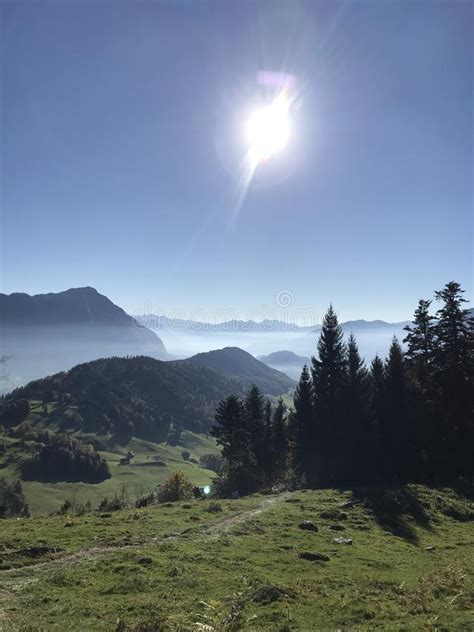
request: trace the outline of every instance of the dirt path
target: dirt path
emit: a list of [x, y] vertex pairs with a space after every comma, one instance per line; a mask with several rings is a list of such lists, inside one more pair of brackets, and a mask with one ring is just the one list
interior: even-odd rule
[[[25, 585], [39, 581], [39, 577], [30, 576], [37, 573], [53, 568], [89, 560], [107, 554], [155, 546], [160, 543], [170, 542], [185, 537], [191, 536], [195, 539], [206, 537], [214, 537], [226, 532], [236, 525], [241, 524], [267, 511], [284, 500], [289, 496], [289, 491], [262, 499], [255, 508], [243, 511], [224, 518], [210, 525], [188, 528], [183, 531], [159, 537], [137, 544], [131, 544], [116, 546], [93, 547], [81, 550], [56, 558], [19, 568], [0, 571], [0, 631], [3, 629], [1, 625], [6, 616], [1, 604], [14, 598], [16, 593], [23, 589]], [[25, 579], [25, 574], [30, 577]]]

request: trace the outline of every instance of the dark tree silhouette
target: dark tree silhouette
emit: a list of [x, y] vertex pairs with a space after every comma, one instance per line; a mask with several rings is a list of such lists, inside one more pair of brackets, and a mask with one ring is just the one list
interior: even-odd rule
[[429, 310], [432, 301], [421, 299], [414, 314], [414, 319], [412, 325], [405, 327], [407, 334], [404, 341], [408, 346], [406, 357], [411, 369], [413, 378], [418, 384], [421, 389], [426, 393], [430, 387], [430, 371], [433, 358], [434, 348], [434, 330], [433, 323], [434, 317], [430, 315]]
[[243, 402], [237, 396], [229, 396], [218, 405], [215, 416], [215, 424], [211, 429], [211, 435], [216, 438], [218, 445], [222, 446], [223, 465], [219, 474], [220, 480], [220, 488], [227, 493], [238, 491], [242, 493], [248, 493], [254, 490], [256, 486], [256, 477], [255, 464], [251, 447], [251, 439], [252, 435], [249, 429], [246, 411]]
[[265, 408], [266, 404], [264, 396], [258, 387], [253, 385], [249, 390], [245, 399], [244, 404], [246, 418], [246, 422], [250, 435], [250, 443], [252, 452], [255, 460], [256, 466], [259, 472], [264, 472], [266, 461], [265, 430]]
[[367, 480], [374, 448], [370, 423], [369, 400], [369, 381], [368, 372], [360, 355], [355, 337], [351, 332], [347, 347], [347, 380], [345, 398], [346, 409], [344, 422], [345, 430], [341, 440], [345, 455], [344, 464], [345, 472], [341, 472], [341, 477], [347, 481], [359, 482]]
[[469, 318], [469, 312], [462, 307], [466, 301], [463, 297], [464, 292], [459, 284], [453, 281], [446, 284], [443, 289], [435, 293], [436, 299], [443, 304], [437, 312], [437, 321], [435, 325], [434, 380], [436, 385], [438, 410], [442, 417], [444, 450], [451, 456], [444, 462], [445, 474], [452, 474], [461, 466], [462, 473], [468, 473], [472, 468], [472, 447], [474, 439], [474, 340], [472, 319]]
[[312, 357], [312, 371], [315, 425], [315, 432], [318, 440], [315, 446], [313, 463], [308, 475], [310, 483], [323, 485], [334, 484], [343, 464], [344, 456], [340, 449], [343, 438], [343, 397], [346, 378], [346, 356], [343, 341], [343, 333], [334, 310], [332, 304], [324, 317], [320, 337], [317, 344], [318, 357]]
[[290, 414], [291, 460], [293, 469], [299, 480], [303, 475], [307, 478], [308, 474], [312, 469], [314, 457], [314, 453], [317, 449], [316, 438], [314, 430], [312, 385], [310, 373], [306, 365], [303, 368], [299, 382], [295, 390], [294, 399], [294, 409]]
[[288, 462], [288, 431], [286, 421], [287, 411], [287, 407], [282, 398], [280, 398], [275, 409], [273, 417], [272, 447], [273, 459], [273, 478], [280, 481], [284, 476], [287, 470]]

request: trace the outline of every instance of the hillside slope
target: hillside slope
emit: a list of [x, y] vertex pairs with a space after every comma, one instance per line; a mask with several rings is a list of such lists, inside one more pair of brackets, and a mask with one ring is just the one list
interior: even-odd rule
[[239, 381], [247, 388], [255, 383], [265, 394], [278, 395], [286, 393], [289, 389], [295, 386], [295, 381], [286, 375], [268, 366], [245, 351], [237, 347], [226, 347], [222, 349], [197, 354], [186, 361], [196, 366], [218, 370]]
[[[155, 441], [165, 438], [171, 423], [176, 423], [185, 428], [197, 432], [207, 432], [212, 422], [216, 403], [231, 393], [242, 394], [242, 387], [237, 381], [217, 371], [196, 366], [186, 361], [163, 362], [152, 358], [139, 356], [131, 358], [106, 358], [78, 365], [69, 371], [31, 382], [10, 394], [9, 400], [38, 400], [44, 402], [57, 402], [63, 406], [64, 411], [74, 409], [75, 413], [61, 416], [61, 410], [55, 415], [55, 423], [59, 429], [108, 434], [123, 433]], [[1, 420], [4, 425], [11, 425], [7, 407]]]
[[31, 629], [32, 619], [37, 630], [60, 631], [65, 629], [82, 631], [195, 630], [204, 622], [212, 631], [237, 630], [248, 632], [347, 630], [469, 630], [472, 620], [474, 509], [467, 497], [449, 488], [434, 489], [413, 485], [389, 492], [373, 491], [368, 494], [327, 490], [294, 492], [272, 496], [255, 496], [240, 500], [193, 501], [108, 513], [0, 521], [1, 557], [0, 625], [7, 630]]

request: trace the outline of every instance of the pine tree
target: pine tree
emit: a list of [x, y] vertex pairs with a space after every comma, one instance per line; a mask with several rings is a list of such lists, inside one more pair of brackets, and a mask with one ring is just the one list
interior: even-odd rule
[[263, 468], [266, 482], [268, 483], [273, 480], [274, 470], [273, 447], [272, 417], [272, 406], [270, 400], [267, 400], [265, 405], [264, 414], [264, 437], [265, 453]]
[[371, 425], [371, 430], [373, 449], [374, 454], [372, 460], [374, 470], [373, 475], [374, 481], [378, 482], [383, 477], [385, 466], [383, 459], [382, 446], [382, 428], [384, 427], [385, 405], [385, 374], [384, 363], [377, 354], [371, 362], [370, 373], [370, 393]]
[[290, 426], [291, 448], [291, 461], [293, 470], [298, 478], [305, 477], [311, 472], [315, 456], [315, 442], [313, 420], [313, 403], [312, 384], [310, 374], [306, 364], [303, 368], [299, 382], [295, 390], [294, 399], [294, 409], [290, 414], [289, 422]]
[[274, 412], [272, 424], [273, 430], [273, 446], [274, 468], [274, 476], [276, 480], [281, 479], [285, 474], [287, 470], [288, 460], [288, 437], [286, 421], [287, 406], [285, 404], [282, 398], [279, 398], [277, 405]]
[[347, 380], [345, 398], [346, 409], [344, 420], [344, 430], [342, 442], [342, 448], [345, 453], [345, 482], [366, 482], [369, 475], [369, 468], [371, 461], [373, 447], [370, 426], [368, 391], [368, 372], [360, 355], [355, 337], [351, 333], [347, 346]]
[[344, 456], [340, 449], [343, 438], [343, 415], [344, 411], [343, 396], [346, 379], [346, 369], [345, 350], [343, 342], [343, 333], [334, 310], [331, 304], [324, 318], [320, 336], [317, 344], [318, 358], [312, 357], [312, 373], [315, 420], [316, 450], [313, 466], [308, 474], [311, 484], [333, 484], [337, 481], [344, 466]]
[[266, 404], [263, 394], [257, 386], [253, 385], [249, 390], [245, 399], [244, 404], [247, 426], [250, 433], [250, 443], [258, 471], [263, 475], [265, 470], [266, 454], [267, 448], [265, 444], [265, 408]]
[[413, 377], [423, 392], [428, 393], [430, 386], [430, 371], [433, 358], [434, 348], [434, 330], [432, 322], [434, 318], [429, 312], [431, 301], [421, 299], [414, 314], [413, 324], [404, 328], [408, 332], [403, 342], [407, 344], [408, 348], [406, 354], [406, 358], [412, 370]]
[[405, 327], [407, 334], [404, 341], [407, 345], [406, 359], [410, 377], [412, 382], [412, 413], [414, 449], [418, 465], [414, 474], [418, 478], [432, 478], [436, 467], [433, 458], [436, 441], [438, 436], [434, 403], [434, 386], [432, 376], [432, 367], [434, 355], [434, 329], [433, 322], [434, 318], [429, 312], [432, 301], [421, 299], [415, 312], [412, 325]]
[[402, 349], [398, 340], [394, 335], [389, 351], [389, 355], [385, 365], [385, 391], [384, 414], [381, 432], [385, 477], [388, 482], [393, 482], [405, 479], [410, 471], [413, 457], [410, 444], [412, 440], [408, 416], [409, 408], [409, 397], [408, 378]]
[[459, 284], [453, 281], [446, 284], [443, 289], [435, 293], [435, 298], [443, 303], [436, 315], [435, 334], [436, 348], [434, 356], [434, 375], [438, 396], [437, 402], [444, 428], [441, 432], [440, 440], [444, 447], [445, 456], [444, 475], [451, 475], [462, 473], [467, 474], [472, 473], [471, 451], [474, 438], [474, 341], [472, 321], [469, 317], [469, 312], [462, 306], [466, 301], [463, 297], [464, 292]]
[[252, 491], [256, 488], [255, 462], [251, 450], [251, 434], [249, 430], [245, 408], [241, 400], [235, 396], [229, 396], [220, 402], [215, 413], [215, 424], [211, 429], [210, 434], [216, 438], [217, 444], [222, 446], [223, 466], [220, 473], [221, 481], [220, 486], [226, 494], [235, 491], [246, 494]]

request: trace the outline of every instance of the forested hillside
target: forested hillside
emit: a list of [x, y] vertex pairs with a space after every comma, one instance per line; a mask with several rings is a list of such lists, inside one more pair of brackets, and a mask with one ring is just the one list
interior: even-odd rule
[[241, 385], [236, 381], [216, 371], [195, 366], [185, 361], [165, 362], [146, 357], [128, 358], [107, 358], [79, 365], [65, 373], [60, 373], [31, 383], [14, 391], [6, 400], [0, 422], [6, 426], [19, 424], [18, 408], [25, 407], [24, 400], [39, 400], [45, 402], [58, 402], [77, 409], [76, 414], [64, 417], [59, 423], [59, 430], [90, 432], [115, 435], [120, 441], [125, 442], [132, 436], [158, 441], [164, 440], [173, 424], [198, 432], [206, 432], [210, 427], [217, 401], [230, 392], [241, 392]]

